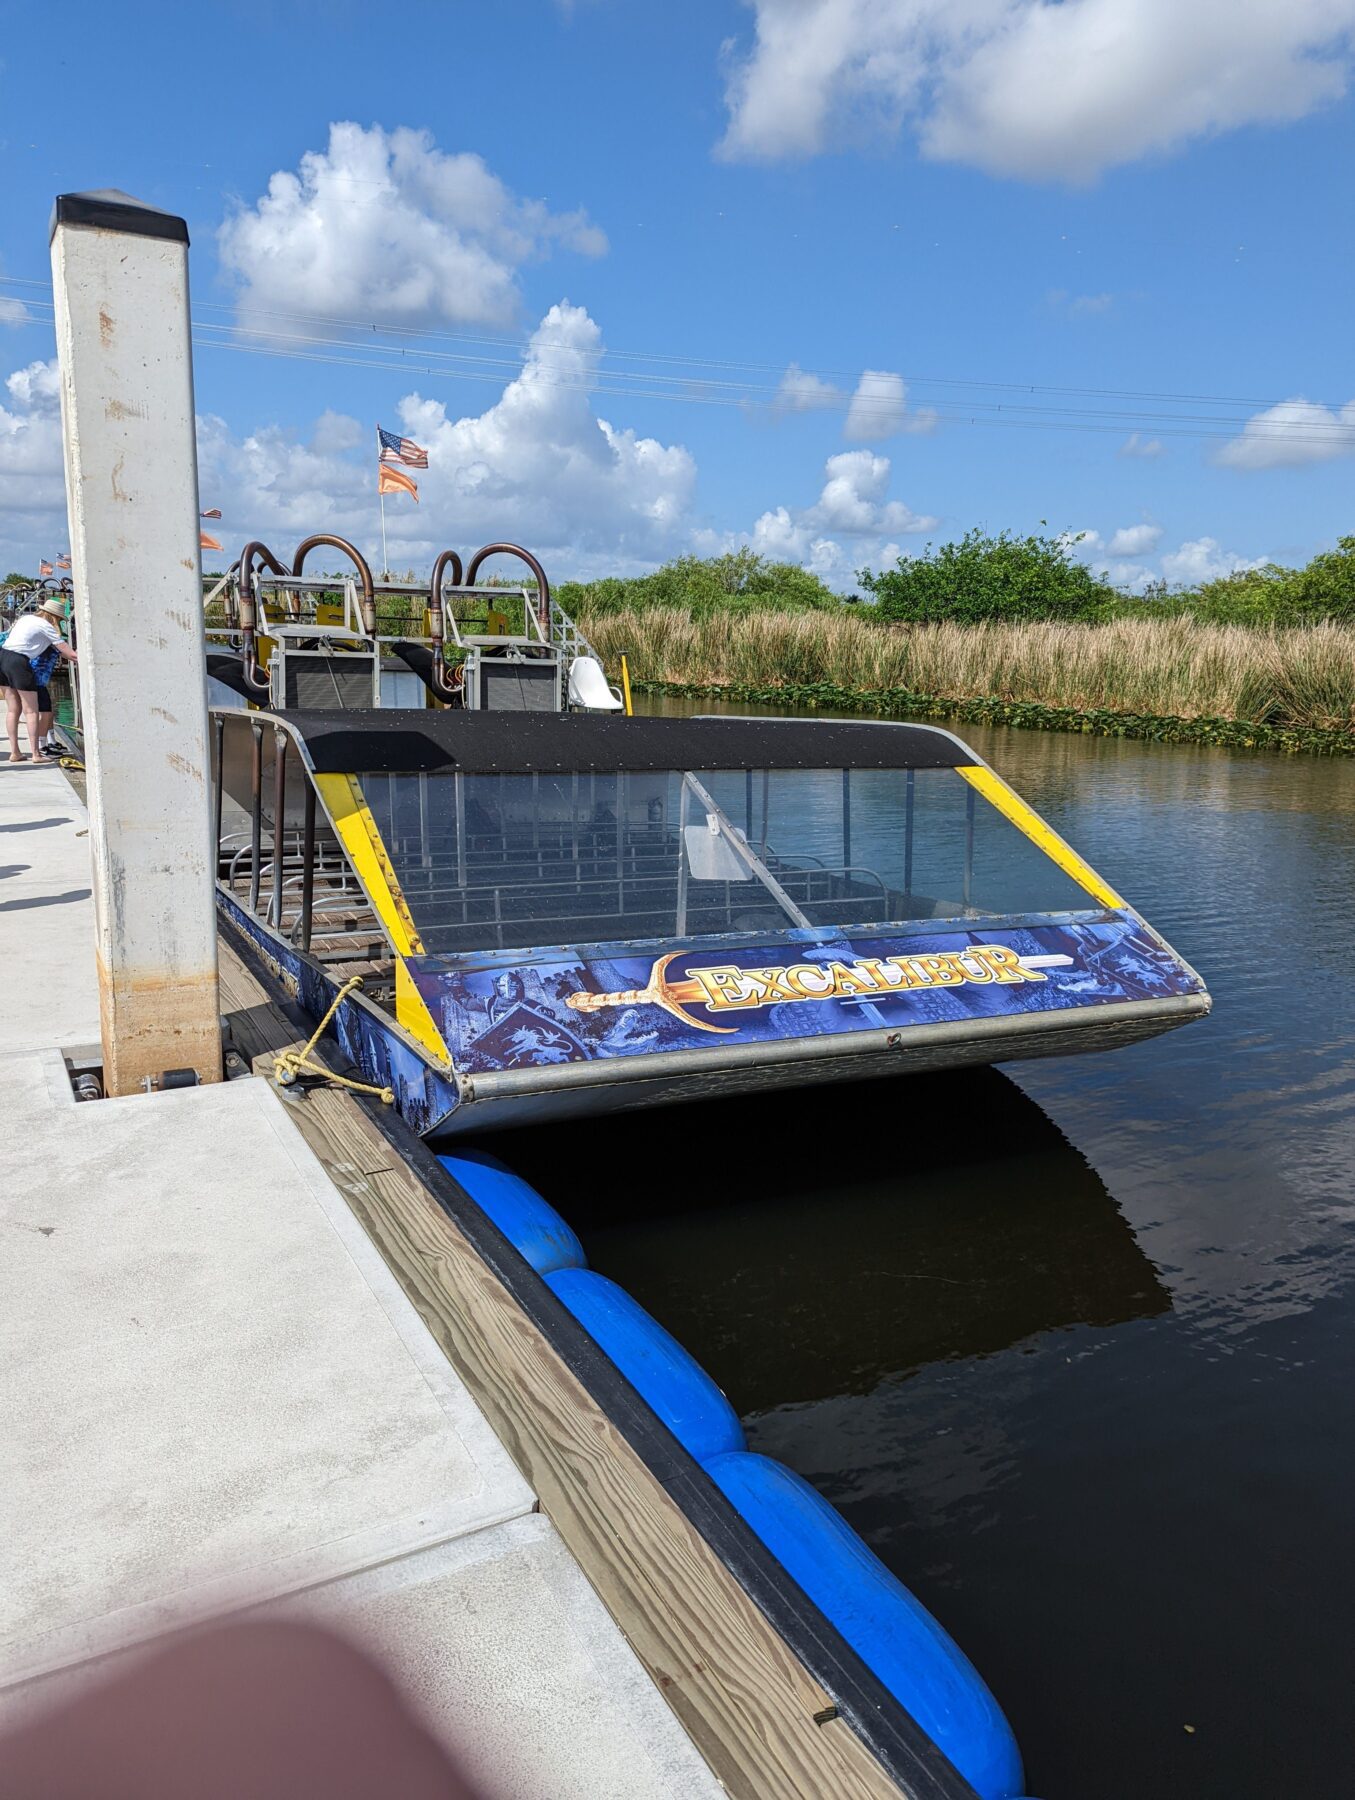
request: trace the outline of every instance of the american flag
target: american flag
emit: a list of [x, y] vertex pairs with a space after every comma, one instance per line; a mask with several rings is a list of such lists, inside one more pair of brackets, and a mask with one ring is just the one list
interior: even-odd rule
[[52, 563], [48, 561], [44, 560], [39, 563], [39, 573], [40, 577], [44, 577], [51, 576], [54, 572]]
[[56, 568], [61, 569], [70, 569], [72, 565], [69, 553], [64, 553], [56, 558]]
[[208, 520], [220, 520], [222, 517], [222, 511], [217, 506], [200, 512], [200, 518]]
[[430, 465], [427, 450], [408, 439], [386, 430], [378, 425], [381, 462], [397, 461], [410, 467], [426, 468]]

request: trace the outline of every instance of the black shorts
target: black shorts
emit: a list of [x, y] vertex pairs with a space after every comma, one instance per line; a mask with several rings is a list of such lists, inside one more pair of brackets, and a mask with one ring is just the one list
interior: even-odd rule
[[18, 691], [45, 692], [38, 682], [28, 659], [19, 653], [0, 647], [0, 684]]

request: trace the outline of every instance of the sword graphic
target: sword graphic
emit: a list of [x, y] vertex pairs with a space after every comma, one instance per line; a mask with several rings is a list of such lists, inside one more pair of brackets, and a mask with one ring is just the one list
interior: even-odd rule
[[[685, 1005], [695, 1002], [709, 1004], [709, 995], [700, 983], [691, 977], [670, 981], [666, 979], [667, 967], [679, 952], [671, 952], [657, 959], [652, 967], [646, 988], [607, 993], [577, 992], [568, 996], [566, 1004], [573, 1010], [590, 1013], [610, 1008], [646, 1004], [657, 1005], [685, 1024], [703, 1031], [729, 1035], [738, 1029], [715, 1026], [696, 1018], [685, 1010]], [[1021, 966], [1032, 971], [1043, 968], [1070, 966], [1074, 959], [1066, 955], [1031, 955], [1019, 958]], [[886, 992], [874, 995], [866, 994], [841, 997], [844, 1004], [859, 1004], [890, 997]], [[807, 999], [829, 997], [806, 995]]]
[[610, 1008], [646, 1004], [657, 1005], [685, 1024], [704, 1031], [720, 1034], [734, 1034], [737, 1029], [712, 1025], [694, 1017], [684, 1009], [684, 1003], [708, 1002], [709, 997], [699, 982], [691, 978], [670, 981], [665, 978], [668, 966], [679, 951], [659, 957], [652, 966], [648, 984], [645, 988], [608, 993], [577, 992], [568, 996], [567, 1003], [572, 1010], [590, 1013]]

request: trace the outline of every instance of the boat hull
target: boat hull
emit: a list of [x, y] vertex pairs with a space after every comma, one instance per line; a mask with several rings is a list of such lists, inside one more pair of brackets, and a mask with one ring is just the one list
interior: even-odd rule
[[1110, 1006], [1074, 1014], [1046, 1013], [986, 1022], [982, 1036], [969, 1025], [916, 1026], [907, 1032], [874, 1031], [838, 1037], [745, 1046], [731, 1051], [656, 1053], [640, 1063], [612, 1061], [467, 1078], [463, 1103], [430, 1134], [429, 1141], [441, 1145], [469, 1131], [499, 1129], [784, 1089], [874, 1079], [884, 1076], [1112, 1050], [1160, 1035], [1207, 1014], [1211, 1006], [1207, 994]]

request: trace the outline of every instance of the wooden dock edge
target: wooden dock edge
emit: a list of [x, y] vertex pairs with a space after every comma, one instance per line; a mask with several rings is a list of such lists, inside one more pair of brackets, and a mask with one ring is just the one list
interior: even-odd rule
[[[288, 1095], [289, 1114], [355, 1213], [524, 1476], [573, 1556], [719, 1780], [739, 1800], [973, 1800], [973, 1791], [806, 1596], [538, 1276], [393, 1111], [339, 1088], [317, 1086]], [[278, 985], [247, 965], [224, 933], [219, 944], [222, 1008], [236, 1048], [257, 1073], [268, 1074], [276, 1051], [303, 1043], [312, 1028]]]

